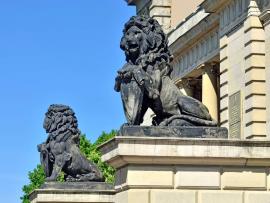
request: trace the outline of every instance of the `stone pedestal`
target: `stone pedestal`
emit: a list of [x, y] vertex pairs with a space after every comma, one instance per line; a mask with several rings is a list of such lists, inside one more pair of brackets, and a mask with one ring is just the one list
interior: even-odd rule
[[94, 203], [92, 202], [99, 203], [111, 203], [115, 202], [114, 199], [115, 190], [114, 190], [113, 186], [105, 183], [93, 182], [67, 182], [63, 183], [53, 182], [42, 184], [41, 188], [36, 190], [31, 193], [30, 198], [31, 203]]
[[155, 137], [143, 136], [124, 136], [126, 131], [122, 131], [121, 136], [117, 136], [100, 147], [103, 160], [117, 169], [115, 187], [116, 191], [115, 200], [116, 203], [179, 203], [244, 203], [269, 203], [270, 195], [270, 177], [269, 173], [270, 159], [270, 141], [239, 140], [235, 140], [208, 138], [185, 138], [169, 136]]

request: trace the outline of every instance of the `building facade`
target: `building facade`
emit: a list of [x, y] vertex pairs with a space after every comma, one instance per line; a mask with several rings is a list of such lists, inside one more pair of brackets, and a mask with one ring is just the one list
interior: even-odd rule
[[173, 68], [172, 77], [178, 87], [186, 94], [202, 101], [208, 108], [213, 118], [219, 122], [220, 126], [229, 128], [229, 132], [230, 138], [241, 139], [270, 139], [270, 133], [270, 22], [270, 0], [194, 0], [190, 1], [172, 0], [128, 0], [128, 5], [135, 5], [137, 10], [137, 14], [147, 14], [159, 21], [165, 31], [168, 35], [169, 43], [169, 47], [174, 57], [172, 64]]

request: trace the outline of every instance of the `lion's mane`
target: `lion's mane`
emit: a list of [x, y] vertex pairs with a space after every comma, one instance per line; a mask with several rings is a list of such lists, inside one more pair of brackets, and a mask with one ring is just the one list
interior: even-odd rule
[[65, 136], [69, 137], [73, 135], [79, 135], [80, 133], [80, 129], [79, 131], [78, 126], [77, 119], [74, 112], [70, 107], [65, 105], [53, 104], [54, 105], [50, 105], [48, 110], [45, 115], [45, 119], [43, 125], [44, 128], [49, 135], [55, 138], [57, 136]]
[[[120, 45], [121, 49], [124, 50], [128, 49], [127, 42], [125, 36], [126, 32], [133, 26], [135, 26], [141, 30], [144, 35], [144, 44], [143, 42], [144, 49], [144, 53], [140, 53], [140, 55], [136, 61], [136, 65], [141, 65], [145, 70], [148, 66], [157, 67], [161, 67], [160, 64], [164, 64], [168, 65], [172, 60], [173, 58], [168, 48], [168, 41], [166, 36], [157, 20], [154, 19], [147, 16], [134, 16], [124, 25], [123, 36]], [[128, 62], [128, 55], [126, 59]]]

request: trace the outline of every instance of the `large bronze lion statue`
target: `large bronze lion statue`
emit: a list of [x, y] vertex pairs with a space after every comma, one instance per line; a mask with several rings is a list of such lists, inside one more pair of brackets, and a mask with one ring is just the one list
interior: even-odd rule
[[122, 100], [126, 117], [129, 125], [140, 125], [143, 121], [143, 117], [147, 109], [151, 108], [156, 115], [153, 120], [153, 125], [170, 126], [216, 126], [217, 122], [213, 121], [206, 106], [193, 98], [183, 95], [170, 78], [170, 74], [172, 70], [170, 63], [173, 57], [171, 55], [168, 48], [168, 42], [167, 38], [158, 22], [154, 19], [146, 16], [134, 16], [126, 23], [124, 28], [120, 46], [125, 53], [127, 63], [117, 73], [115, 85], [115, 90], [121, 93]]
[[62, 170], [65, 174], [65, 180], [70, 181], [103, 181], [103, 177], [102, 174], [96, 166], [88, 160], [85, 156], [81, 154], [79, 147], [80, 137], [80, 131], [78, 128], [77, 119], [74, 112], [69, 106], [63, 105], [54, 105], [56, 104], [50, 106], [45, 116], [43, 126], [48, 134], [47, 141], [37, 146], [40, 153], [41, 163], [44, 168], [46, 177], [46, 181], [55, 181], [60, 174]]

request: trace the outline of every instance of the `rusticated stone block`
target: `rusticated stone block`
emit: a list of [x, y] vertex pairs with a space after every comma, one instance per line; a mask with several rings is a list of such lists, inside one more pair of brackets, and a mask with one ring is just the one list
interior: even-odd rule
[[130, 189], [130, 190], [122, 192], [116, 194], [115, 203], [149, 203], [149, 190], [138, 189]]
[[198, 196], [198, 203], [243, 203], [243, 192], [229, 191], [199, 191]]
[[181, 191], [173, 190], [169, 191], [163, 190], [151, 190], [150, 199], [152, 200], [149, 202], [158, 203], [196, 203], [196, 192], [194, 191]]
[[140, 188], [146, 188], [144, 187], [151, 188], [173, 188], [173, 170], [171, 167], [161, 166], [128, 166], [127, 179], [127, 183], [125, 184], [129, 186], [127, 187]]
[[266, 173], [264, 169], [246, 168], [226, 168], [228, 169], [224, 169], [224, 173], [222, 174], [221, 179], [222, 187], [225, 189], [247, 189], [245, 188], [254, 189], [266, 189], [267, 185], [266, 184]]
[[270, 201], [270, 193], [268, 192], [263, 192], [256, 191], [252, 192], [245, 192], [245, 203], [269, 203]]
[[193, 167], [178, 167], [177, 170], [175, 178], [175, 187], [178, 188], [207, 188], [211, 189], [216, 188], [216, 189], [220, 188], [220, 175], [219, 168], [207, 167], [197, 167], [199, 168]]

